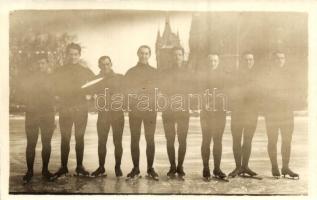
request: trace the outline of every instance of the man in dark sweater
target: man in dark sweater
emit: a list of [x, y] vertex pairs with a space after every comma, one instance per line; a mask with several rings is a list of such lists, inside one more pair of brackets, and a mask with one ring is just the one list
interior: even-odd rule
[[52, 180], [54, 175], [49, 172], [48, 167], [51, 151], [51, 140], [55, 127], [55, 120], [54, 99], [52, 91], [52, 84], [51, 75], [49, 74], [48, 63], [47, 57], [41, 55], [36, 58], [36, 64], [37, 68], [31, 71], [21, 83], [21, 95], [23, 95], [23, 103], [26, 107], [25, 116], [25, 128], [27, 139], [26, 156], [27, 168], [28, 168], [27, 172], [23, 178], [23, 181], [26, 183], [30, 181], [33, 175], [33, 168], [35, 156], [35, 150], [38, 138], [39, 132], [41, 130], [42, 152], [42, 160], [43, 164], [42, 171], [42, 175], [48, 180]]
[[277, 144], [279, 132], [281, 133], [282, 139], [281, 153], [282, 155], [282, 167], [281, 172], [283, 176], [288, 175], [291, 177], [296, 178], [300, 176], [289, 168], [290, 155], [291, 153], [291, 146], [292, 136], [294, 128], [294, 118], [292, 106], [292, 101], [290, 84], [293, 79], [289, 66], [285, 65], [286, 58], [284, 52], [277, 52], [273, 54], [274, 60], [273, 66], [269, 68], [269, 72], [267, 78], [266, 86], [267, 86], [266, 104], [265, 117], [268, 140], [268, 153], [271, 161], [272, 167], [272, 175], [279, 178], [280, 174], [277, 159]]
[[[226, 98], [223, 91], [224, 87], [225, 77], [224, 70], [219, 65], [219, 55], [215, 53], [208, 56], [208, 66], [203, 71], [201, 83], [202, 83], [202, 91], [208, 90], [213, 93], [215, 101], [215, 105], [206, 104], [203, 107], [200, 113], [200, 119], [202, 131], [202, 140], [201, 153], [203, 161], [203, 177], [207, 179], [211, 178], [209, 166], [210, 148], [211, 139], [213, 138], [213, 148], [214, 168], [213, 172], [214, 176], [221, 178], [225, 178], [226, 174], [221, 171], [220, 166], [221, 159], [222, 153], [222, 138], [226, 122], [226, 112], [225, 108]], [[217, 93], [213, 92], [217, 89]], [[219, 96], [220, 93], [223, 96]]]
[[[109, 131], [112, 126], [113, 137], [113, 141], [115, 146], [115, 173], [117, 177], [122, 177], [121, 165], [122, 151], [123, 153], [122, 144], [122, 137], [124, 126], [124, 114], [122, 109], [115, 109], [111, 107], [108, 103], [108, 108], [104, 105], [105, 109], [98, 109], [97, 131], [98, 133], [98, 148], [99, 166], [97, 170], [92, 173], [92, 176], [99, 176], [105, 174], [105, 169], [104, 167], [107, 150], [107, 142]], [[106, 56], [103, 56], [99, 58], [98, 64], [99, 62], [100, 73], [96, 77], [103, 77], [103, 79], [100, 83], [95, 86], [95, 92], [97, 95], [101, 94], [105, 94], [105, 90], [107, 89], [106, 104], [111, 100], [113, 94], [120, 94], [122, 88], [123, 80], [123, 75], [117, 74], [112, 70], [112, 63], [110, 57]]]
[[[141, 45], [138, 50], [137, 53], [139, 60], [137, 65], [128, 70], [125, 76], [126, 88], [128, 97], [129, 121], [131, 136], [131, 152], [133, 163], [133, 168], [131, 172], [127, 175], [129, 179], [130, 178], [138, 177], [140, 175], [139, 164], [139, 158], [140, 154], [139, 145], [141, 130], [141, 126], [143, 122], [144, 127], [144, 131], [146, 142], [147, 168], [147, 172], [150, 177], [157, 179], [158, 175], [155, 171], [153, 167], [154, 158], [155, 152], [155, 148], [154, 135], [156, 127], [156, 118], [157, 114], [154, 108], [154, 92], [155, 84], [157, 76], [157, 70], [148, 64], [148, 60], [151, 55], [151, 48], [145, 45]], [[140, 100], [144, 100], [145, 106], [142, 104]], [[137, 97], [133, 95], [133, 99], [131, 94], [135, 94]]]
[[[232, 100], [233, 105], [231, 115], [231, 129], [233, 140], [233, 151], [236, 164], [236, 168], [228, 176], [234, 177], [239, 174], [246, 174], [250, 176], [256, 176], [257, 174], [249, 168], [248, 164], [251, 153], [252, 140], [257, 126], [258, 114], [258, 105], [259, 101], [258, 86], [258, 71], [257, 66], [254, 65], [254, 54], [248, 52], [243, 55], [243, 61], [242, 65], [240, 65], [238, 70], [236, 71], [234, 84], [235, 86], [236, 94]], [[241, 146], [242, 139], [243, 137], [243, 143]]]
[[59, 122], [61, 133], [61, 168], [56, 173], [57, 177], [68, 174], [68, 157], [70, 149], [70, 141], [73, 124], [75, 128], [76, 152], [77, 165], [76, 170], [77, 175], [90, 175], [85, 169], [83, 165], [84, 143], [84, 136], [87, 123], [88, 113], [88, 106], [86, 96], [81, 87], [83, 85], [94, 76], [93, 72], [80, 64], [81, 47], [78, 44], [72, 43], [66, 47], [67, 60], [68, 59], [66, 64], [56, 70], [54, 74], [55, 88], [55, 94], [59, 101]]
[[[190, 117], [188, 109], [177, 111], [179, 110], [173, 110], [169, 104], [168, 108], [162, 112], [162, 117], [163, 125], [167, 142], [167, 150], [168, 156], [170, 163], [170, 169], [166, 176], [173, 177], [177, 174], [181, 177], [185, 176], [185, 173], [183, 169], [183, 164], [186, 152], [187, 142], [186, 143], [189, 125], [189, 121]], [[174, 47], [173, 52], [174, 60], [173, 67], [165, 70], [160, 73], [162, 76], [162, 80], [160, 80], [162, 86], [161, 90], [170, 98], [175, 94], [188, 96], [190, 84], [190, 79], [191, 75], [187, 65], [184, 61], [184, 49], [181, 47]], [[178, 162], [176, 167], [175, 154], [175, 138], [177, 134], [179, 144], [178, 153]]]

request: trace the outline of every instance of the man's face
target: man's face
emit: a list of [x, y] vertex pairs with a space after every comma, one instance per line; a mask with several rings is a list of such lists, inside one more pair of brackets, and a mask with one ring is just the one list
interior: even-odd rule
[[254, 64], [254, 58], [253, 54], [247, 54], [244, 56], [244, 60], [248, 68], [249, 69], [253, 68]]
[[184, 55], [182, 51], [183, 50], [175, 50], [174, 53], [174, 58], [176, 63], [182, 63], [184, 60]]
[[209, 66], [213, 69], [217, 69], [219, 64], [219, 56], [215, 54], [214, 55], [210, 55], [208, 56], [209, 60]]
[[49, 73], [50, 71], [47, 60], [43, 58], [44, 59], [40, 59], [37, 61], [37, 65], [40, 72]]
[[150, 50], [147, 48], [144, 47], [142, 48], [138, 51], [138, 55], [139, 61], [140, 63], [147, 64], [150, 57]]
[[107, 58], [106, 58], [102, 60], [101, 61], [99, 66], [101, 70], [106, 72], [110, 72], [112, 68], [112, 64], [110, 60]]
[[284, 67], [286, 59], [285, 58], [285, 54], [283, 53], [277, 53], [276, 56], [276, 60], [275, 58], [276, 65], [280, 67]]
[[77, 64], [80, 60], [80, 54], [78, 50], [76, 49], [69, 49], [67, 53], [67, 57], [69, 62], [72, 64]]

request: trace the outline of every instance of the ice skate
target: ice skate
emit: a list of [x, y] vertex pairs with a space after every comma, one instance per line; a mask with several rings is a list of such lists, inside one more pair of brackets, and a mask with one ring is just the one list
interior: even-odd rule
[[262, 180], [262, 178], [256, 175], [258, 174], [253, 171], [248, 167], [244, 167], [242, 168], [241, 168], [238, 174], [240, 176], [244, 178], [251, 178], [255, 179]]
[[103, 167], [98, 167], [95, 171], [91, 173], [91, 176], [95, 177], [102, 176], [107, 176], [107, 174], [105, 172], [105, 168]]
[[63, 167], [59, 168], [59, 169], [54, 175], [57, 177], [55, 178], [59, 178], [63, 176], [66, 176], [64, 177], [69, 176], [69, 172], [67, 167]]
[[76, 176], [89, 176], [89, 172], [86, 170], [85, 169], [83, 166], [77, 166], [75, 171], [76, 171], [75, 177]]
[[291, 170], [292, 169], [286, 168], [282, 168], [281, 172], [284, 178], [288, 177], [294, 179], [299, 179], [299, 174], [296, 173]]
[[27, 172], [23, 177], [23, 183], [26, 184], [30, 182], [33, 176], [33, 172], [31, 171], [27, 171]]
[[182, 166], [178, 166], [180, 167], [177, 167], [176, 171], [178, 175], [179, 178], [183, 180], [185, 175], [186, 175]]
[[42, 174], [43, 178], [47, 180], [48, 181], [54, 181], [56, 179], [56, 175], [52, 174], [50, 171], [46, 170], [42, 171]]
[[229, 182], [229, 181], [226, 174], [224, 173], [219, 169], [214, 169], [213, 172], [214, 178], [227, 182]]
[[148, 178], [158, 181], [159, 180], [158, 175], [155, 171], [154, 168], [149, 168], [147, 171], [147, 178]]
[[167, 177], [172, 179], [176, 177], [176, 172], [177, 174], [176, 167], [172, 167], [171, 165], [170, 169], [167, 174]]
[[237, 176], [239, 174], [240, 168], [236, 167], [231, 173], [230, 172], [228, 176], [233, 178]]
[[279, 179], [281, 175], [279, 170], [278, 167], [272, 167], [272, 176], [277, 179]]
[[132, 180], [136, 180], [140, 178], [141, 178], [140, 171], [139, 169], [135, 168], [134, 167], [128, 175], [127, 176], [127, 180], [126, 178], [127, 181]]
[[209, 168], [204, 168], [203, 171], [203, 179], [206, 181], [210, 181], [211, 179], [211, 174]]

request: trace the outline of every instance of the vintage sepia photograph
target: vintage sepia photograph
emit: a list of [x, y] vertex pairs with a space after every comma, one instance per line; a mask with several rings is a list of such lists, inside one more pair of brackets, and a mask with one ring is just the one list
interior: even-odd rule
[[308, 195], [309, 185], [308, 54], [309, 50], [308, 25], [308, 12], [238, 11], [180, 11], [97, 9], [30, 10], [16, 9], [9, 12], [9, 171], [9, 194], [15, 196], [28, 194], [99, 195], [261, 195]]

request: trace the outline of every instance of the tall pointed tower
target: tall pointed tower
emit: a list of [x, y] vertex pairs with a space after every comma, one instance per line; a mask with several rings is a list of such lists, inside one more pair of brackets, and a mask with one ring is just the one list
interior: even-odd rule
[[166, 15], [165, 26], [164, 31], [161, 37], [160, 30], [158, 30], [156, 42], [156, 54], [157, 66], [158, 70], [163, 70], [167, 68], [170, 68], [172, 64], [172, 58], [173, 60], [172, 53], [172, 49], [177, 46], [181, 46], [180, 43], [179, 34], [177, 33], [178, 34], [173, 33], [170, 24], [169, 14]]

